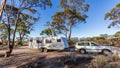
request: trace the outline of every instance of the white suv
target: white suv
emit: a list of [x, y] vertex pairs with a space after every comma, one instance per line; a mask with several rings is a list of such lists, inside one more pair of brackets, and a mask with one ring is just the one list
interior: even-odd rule
[[87, 52], [93, 52], [102, 53], [107, 55], [108, 53], [110, 53], [108, 54], [113, 53], [113, 47], [109, 46], [107, 46], [99, 45], [93, 42], [77, 42], [75, 46], [76, 50], [80, 52], [81, 54], [85, 54]]

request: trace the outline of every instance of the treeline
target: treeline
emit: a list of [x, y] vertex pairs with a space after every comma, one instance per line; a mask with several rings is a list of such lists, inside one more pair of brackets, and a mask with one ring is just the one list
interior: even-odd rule
[[99, 44], [104, 45], [116, 46], [120, 46], [120, 38], [107, 38], [99, 36], [100, 37], [94, 37], [83, 39], [79, 40], [82, 41], [86, 41], [95, 42]]
[[69, 43], [71, 46], [76, 44], [76, 42], [85, 41], [93, 42], [103, 45], [117, 46], [120, 46], [120, 31], [116, 32], [115, 34], [111, 35], [105, 34], [101, 34], [100, 36], [92, 37], [82, 38], [74, 37], [76, 38], [71, 38], [71, 41], [70, 39]]

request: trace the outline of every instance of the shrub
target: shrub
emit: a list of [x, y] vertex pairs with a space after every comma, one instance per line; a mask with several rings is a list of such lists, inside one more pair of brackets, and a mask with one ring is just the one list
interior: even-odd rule
[[86, 64], [90, 62], [93, 58], [88, 56], [87, 57], [85, 56], [79, 56], [75, 53], [71, 53], [69, 54], [68, 54], [59, 58], [59, 61], [58, 59], [60, 66], [61, 64], [63, 68], [74, 68], [74, 66], [81, 64], [81, 67], [84, 68], [86, 66], [83, 64]]
[[69, 43], [70, 47], [74, 47], [74, 45], [75, 45], [77, 41], [75, 40], [68, 40], [68, 45]]
[[64, 56], [64, 63], [67, 64], [76, 64], [77, 59], [77, 55], [75, 53], [71, 53], [69, 54]]
[[108, 64], [103, 67], [104, 68], [118, 68], [118, 65], [116, 64]]
[[116, 61], [120, 60], [120, 58], [118, 54], [114, 54], [111, 56], [110, 54], [110, 58], [112, 61]]
[[104, 56], [100, 55], [98, 56], [96, 56], [92, 61], [90, 65], [87, 66], [90, 68], [103, 68], [107, 63], [106, 58]]
[[109, 62], [114, 62], [120, 60], [120, 56], [119, 58], [118, 54], [113, 54], [115, 55], [104, 56], [102, 55], [96, 56], [88, 66], [90, 68], [118, 68], [118, 65], [116, 64], [112, 64]]

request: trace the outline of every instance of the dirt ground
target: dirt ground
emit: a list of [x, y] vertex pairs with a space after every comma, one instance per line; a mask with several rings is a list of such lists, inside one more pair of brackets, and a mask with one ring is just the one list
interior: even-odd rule
[[[10, 57], [6, 58], [3, 57], [6, 50], [1, 50], [0, 53], [0, 68], [62, 68], [64, 67], [59, 67], [61, 65], [56, 64], [58, 63], [62, 65], [63, 64], [57, 61], [59, 61], [58, 58], [64, 61], [64, 60], [63, 58], [59, 58], [60, 57], [67, 55], [73, 52], [69, 52], [61, 51], [63, 52], [57, 51], [51, 51], [46, 53], [42, 53], [35, 49], [30, 49], [26, 46], [22, 46], [22, 47], [15, 48], [13, 51], [12, 55]], [[89, 64], [91, 60], [91, 58], [88, 58], [86, 61], [86, 58], [79, 58], [81, 59], [77, 59], [77, 60], [79, 64], [77, 64], [76, 63], [75, 68], [85, 68], [84, 66], [87, 64]], [[77, 52], [77, 56], [92, 57], [96, 56], [94, 55], [81, 55], [78, 53]], [[70, 67], [72, 68], [73, 67], [72, 64], [68, 64], [72, 66]], [[57, 67], [53, 67], [52, 65], [56, 66], [54, 65], [58, 66]], [[66, 66], [65, 66], [65, 68], [70, 68]]]
[[57, 57], [63, 56], [67, 54], [69, 54], [69, 52], [62, 52], [54, 51], [46, 53], [40, 53], [38, 50], [34, 49], [30, 49], [26, 46], [22, 46], [24, 47], [21, 47], [14, 49], [12, 55], [8, 58], [4, 58], [3, 56], [6, 50], [1, 50], [0, 53], [0, 68], [15, 68], [26, 64], [32, 62], [36, 61], [38, 58], [40, 59], [44, 58], [47, 59], [45, 60], [46, 62], [48, 61], [46, 61], [48, 59], [54, 58]]

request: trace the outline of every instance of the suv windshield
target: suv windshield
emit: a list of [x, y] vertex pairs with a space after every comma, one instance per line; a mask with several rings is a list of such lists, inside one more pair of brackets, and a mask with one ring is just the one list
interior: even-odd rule
[[89, 46], [89, 43], [78, 43], [78, 46]]

